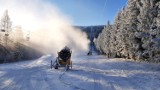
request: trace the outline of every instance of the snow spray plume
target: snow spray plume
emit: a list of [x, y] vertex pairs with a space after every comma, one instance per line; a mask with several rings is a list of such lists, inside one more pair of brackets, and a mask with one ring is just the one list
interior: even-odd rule
[[70, 19], [57, 10], [58, 9], [49, 3], [42, 0], [0, 0], [0, 15], [7, 9], [8, 9], [10, 17], [13, 23], [13, 25], [20, 25], [24, 31], [30, 31], [30, 42], [32, 43], [30, 46], [43, 52], [44, 53], [50, 53], [57, 54], [57, 52], [65, 46], [67, 46], [71, 48], [73, 52], [83, 52], [83, 51], [87, 52], [88, 50], [88, 46], [89, 40], [87, 39], [87, 35], [83, 33], [79, 30], [75, 28], [72, 27]]

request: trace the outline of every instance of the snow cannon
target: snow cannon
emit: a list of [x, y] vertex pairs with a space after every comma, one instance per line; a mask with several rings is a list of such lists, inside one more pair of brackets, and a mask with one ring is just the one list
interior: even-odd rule
[[86, 54], [88, 55], [92, 55], [92, 51], [90, 51]]
[[72, 65], [71, 56], [72, 52], [68, 47], [64, 47], [61, 51], [56, 54], [58, 54], [58, 58], [57, 56], [56, 59], [53, 63], [51, 59], [51, 70], [52, 68], [53, 66], [54, 68], [57, 69], [60, 67], [65, 67], [66, 70], [71, 69], [72, 69]]

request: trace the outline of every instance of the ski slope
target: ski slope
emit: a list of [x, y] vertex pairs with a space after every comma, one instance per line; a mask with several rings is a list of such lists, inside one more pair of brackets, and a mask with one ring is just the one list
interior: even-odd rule
[[50, 69], [50, 60], [52, 60], [56, 58], [51, 55], [46, 55], [36, 60], [32, 60], [28, 61], [18, 62], [10, 64], [1, 64], [0, 67], [0, 90], [160, 90], [160, 65], [158, 64], [152, 64], [141, 62], [135, 62], [127, 60], [127, 61], [123, 59], [107, 59], [106, 57], [102, 56], [88, 56], [72, 57], [73, 63], [73, 69], [65, 72], [64, 68], [61, 68], [57, 70], [53, 69]]

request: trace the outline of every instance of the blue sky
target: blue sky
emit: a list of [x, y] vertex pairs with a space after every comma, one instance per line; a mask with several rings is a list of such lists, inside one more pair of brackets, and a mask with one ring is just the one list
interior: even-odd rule
[[106, 24], [108, 20], [112, 23], [114, 22], [114, 18], [119, 9], [126, 5], [127, 1], [128, 0], [107, 0], [106, 6], [105, 4], [106, 0], [49, 0], [50, 3], [57, 7], [60, 11], [68, 16], [72, 19], [74, 25], [82, 26], [95, 25], [106, 25]]

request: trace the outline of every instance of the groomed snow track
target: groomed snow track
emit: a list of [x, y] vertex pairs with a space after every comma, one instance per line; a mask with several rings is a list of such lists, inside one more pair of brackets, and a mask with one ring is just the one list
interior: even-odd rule
[[0, 90], [65, 90], [118, 90], [159, 90], [160, 86], [160, 65], [158, 64], [152, 64], [141, 62], [135, 62], [127, 60], [121, 59], [107, 59], [106, 57], [102, 56], [90, 56], [72, 57], [74, 61], [73, 62], [73, 69], [66, 71], [63, 67], [58, 69], [59, 70], [54, 69], [50, 69], [50, 60], [54, 60], [52, 59], [56, 58], [50, 55], [46, 55], [36, 60], [32, 60], [28, 61], [12, 63], [8, 64], [1, 64], [0, 67]]

